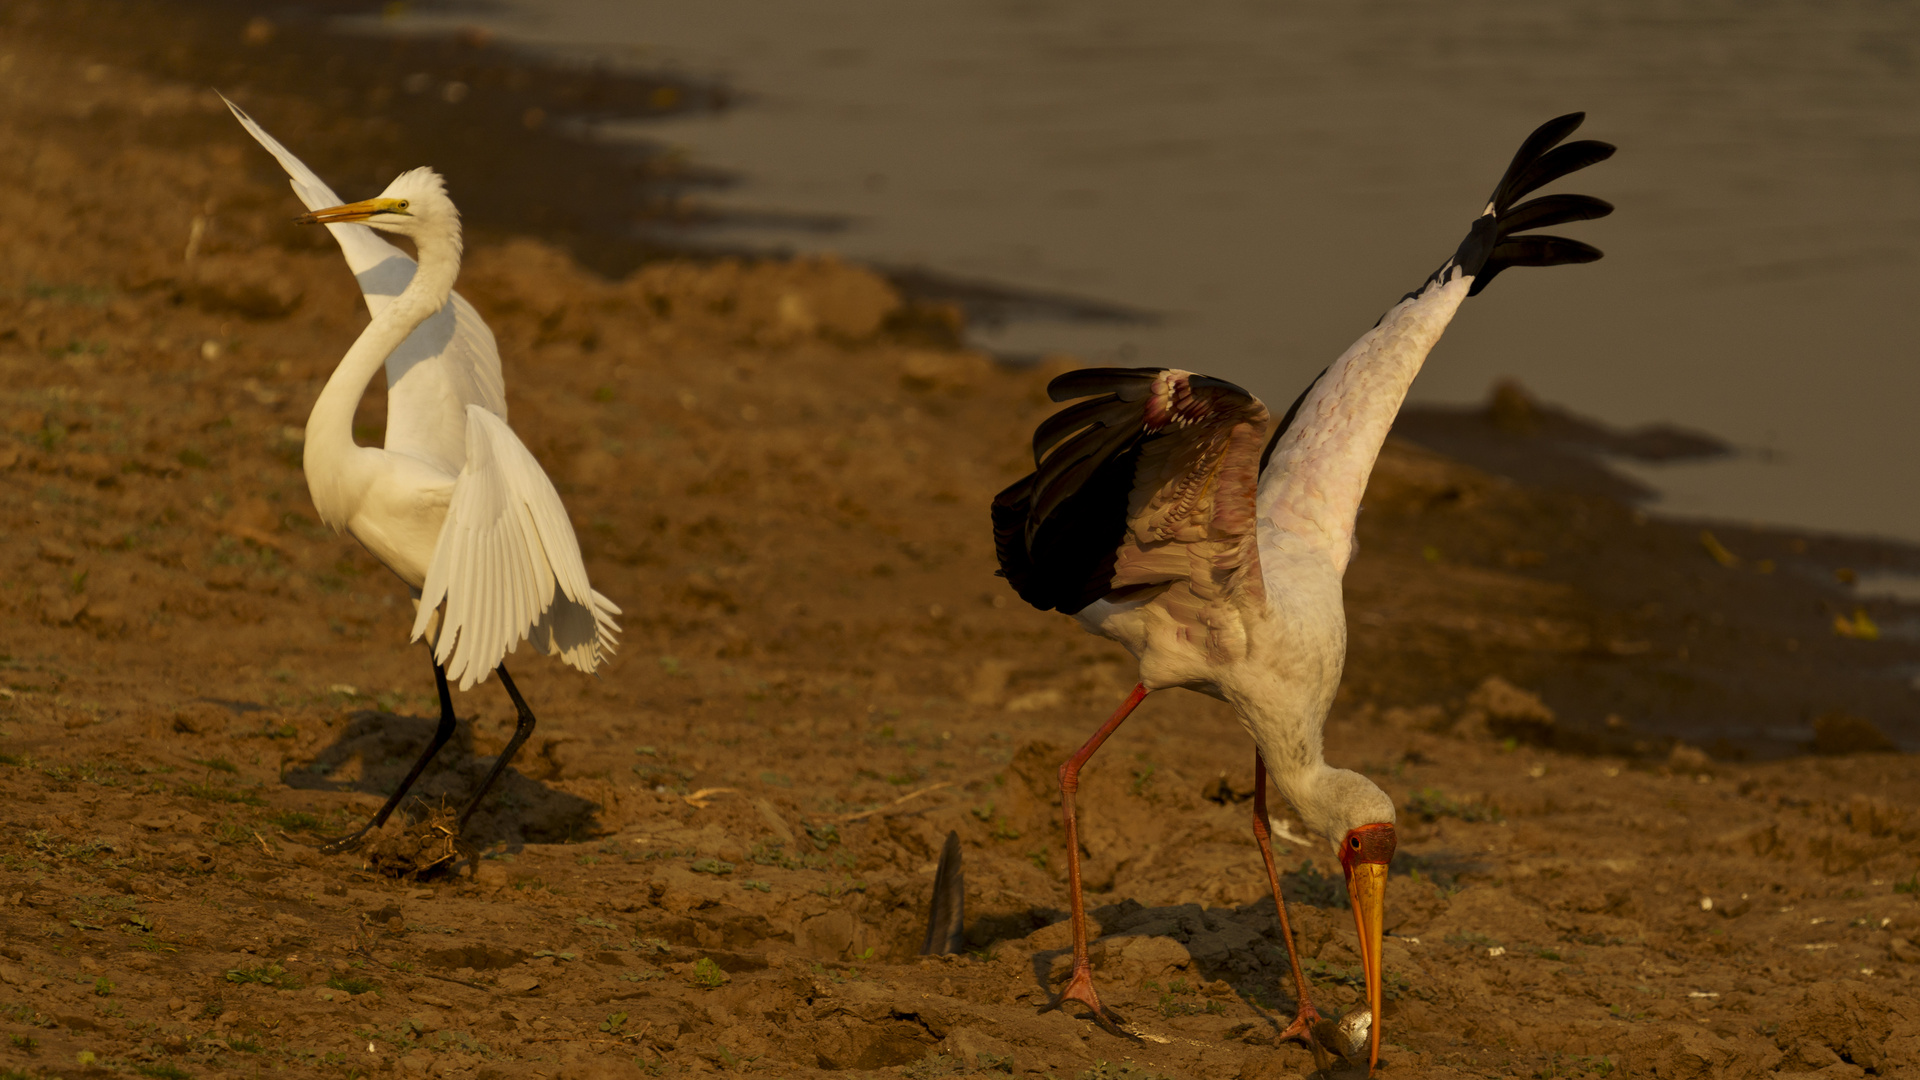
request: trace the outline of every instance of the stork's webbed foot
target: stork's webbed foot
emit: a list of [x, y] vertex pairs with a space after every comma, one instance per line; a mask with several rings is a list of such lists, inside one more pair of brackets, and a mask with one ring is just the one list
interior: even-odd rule
[[1309, 1000], [1302, 1000], [1294, 1020], [1279, 1036], [1281, 1042], [1296, 1039], [1301, 1040], [1313, 1053], [1318, 1070], [1325, 1073], [1330, 1065], [1326, 1049], [1316, 1036], [1316, 1026], [1328, 1023], [1321, 1016]]
[[1077, 967], [1069, 981], [1052, 1004], [1043, 1011], [1062, 1008], [1070, 1001], [1077, 1002], [1088, 1007], [1094, 1020], [1110, 1033], [1125, 1038], [1136, 1038], [1122, 1027], [1122, 1021], [1102, 1004], [1093, 985], [1090, 967]]

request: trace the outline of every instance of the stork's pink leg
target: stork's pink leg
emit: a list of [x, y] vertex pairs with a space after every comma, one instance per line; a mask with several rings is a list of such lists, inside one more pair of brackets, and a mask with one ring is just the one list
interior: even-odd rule
[[1073, 969], [1071, 977], [1052, 1007], [1060, 1007], [1068, 1001], [1078, 1001], [1092, 1009], [1095, 1019], [1116, 1034], [1123, 1034], [1116, 1019], [1101, 1003], [1093, 987], [1083, 902], [1075, 803], [1080, 769], [1127, 717], [1149, 692], [1143, 685], [1136, 685], [1128, 697], [1107, 722], [1099, 729], [1061, 766], [1059, 773], [1066, 837], [1073, 943]]
[[1266, 768], [1256, 749], [1254, 800], [1254, 832], [1263, 857], [1277, 909], [1281, 936], [1285, 942], [1296, 986], [1298, 1009], [1294, 1021], [1281, 1035], [1282, 1041], [1294, 1038], [1302, 1039], [1314, 1054], [1317, 1066], [1323, 1072], [1329, 1067], [1325, 1052], [1313, 1035], [1312, 1025], [1321, 1018], [1311, 1003], [1309, 992], [1291, 931], [1270, 842], [1270, 829], [1266, 806]]

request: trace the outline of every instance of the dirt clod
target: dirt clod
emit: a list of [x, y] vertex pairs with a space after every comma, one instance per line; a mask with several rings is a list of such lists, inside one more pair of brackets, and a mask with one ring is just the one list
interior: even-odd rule
[[394, 878], [418, 878], [449, 869], [462, 852], [456, 830], [457, 812], [445, 807], [433, 809], [427, 816], [400, 829], [384, 831], [368, 844], [364, 854], [367, 867], [377, 873]]

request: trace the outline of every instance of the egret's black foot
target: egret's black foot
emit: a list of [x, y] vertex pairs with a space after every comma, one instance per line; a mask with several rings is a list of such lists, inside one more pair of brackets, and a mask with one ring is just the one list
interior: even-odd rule
[[377, 828], [379, 822], [370, 822], [355, 833], [325, 841], [319, 849], [322, 854], [333, 855], [356, 850], [364, 844], [368, 835]]

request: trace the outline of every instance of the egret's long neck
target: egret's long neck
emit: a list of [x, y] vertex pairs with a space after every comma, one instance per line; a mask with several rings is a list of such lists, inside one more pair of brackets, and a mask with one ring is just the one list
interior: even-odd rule
[[303, 463], [313, 501], [323, 521], [338, 531], [345, 527], [364, 492], [374, 468], [374, 452], [355, 443], [352, 428], [355, 410], [371, 378], [413, 330], [447, 303], [460, 267], [460, 241], [457, 224], [450, 233], [426, 234], [418, 238], [419, 263], [408, 286], [371, 321], [340, 362], [319, 395], [306, 424]]

